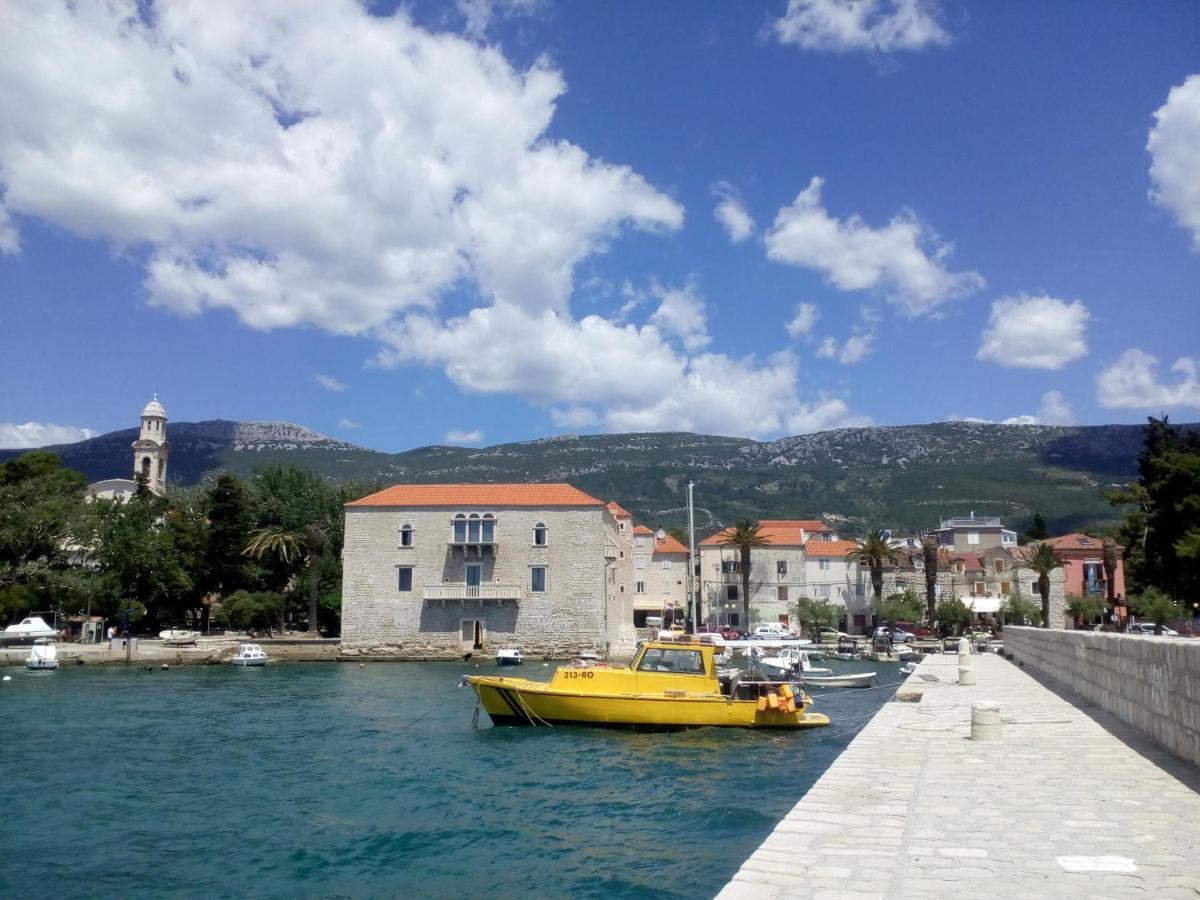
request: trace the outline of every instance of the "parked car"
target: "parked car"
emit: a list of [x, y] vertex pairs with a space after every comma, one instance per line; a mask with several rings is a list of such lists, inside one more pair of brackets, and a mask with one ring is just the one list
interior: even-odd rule
[[[1155, 635], [1155, 624], [1142, 622], [1130, 626], [1130, 633], [1136, 634]], [[1178, 632], [1164, 625], [1161, 630], [1161, 636], [1178, 636]]]
[[695, 628], [694, 634], [721, 634], [724, 630], [724, 626], [714, 625], [700, 625]]
[[725, 640], [741, 640], [744, 636], [740, 631], [730, 626], [723, 626], [720, 630], [721, 637]]
[[780, 623], [766, 623], [755, 628], [752, 637], [755, 639], [794, 639], [796, 634]]
[[836, 643], [841, 639], [848, 636], [847, 634], [829, 626], [822, 626], [815, 637], [816, 643]]
[[[915, 640], [913, 633], [897, 628], [891, 629], [891, 639], [893, 643], [906, 643]], [[885, 626], [879, 626], [875, 630], [872, 638], [886, 640], [889, 635], [889, 629]]]
[[931, 630], [927, 627], [920, 624], [909, 622], [899, 621], [894, 624], [896, 628], [909, 633], [918, 638], [923, 638], [932, 636]]

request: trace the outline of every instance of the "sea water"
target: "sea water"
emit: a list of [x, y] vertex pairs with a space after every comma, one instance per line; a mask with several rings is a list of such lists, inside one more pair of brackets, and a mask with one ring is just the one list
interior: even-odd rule
[[[243, 670], [230, 666], [159, 669], [83, 666], [42, 673], [6, 668], [14, 680], [0, 684], [0, 791], [0, 896], [9, 897], [491, 897], [707, 897], [715, 894], [894, 690], [829, 692], [814, 705], [833, 719], [830, 728], [788, 732], [709, 728], [662, 734], [599, 729], [492, 727], [484, 710], [473, 729], [474, 694], [456, 687], [461, 674], [495, 669], [491, 663], [295, 664]], [[885, 683], [898, 681], [895, 664], [870, 664]], [[547, 678], [552, 669], [528, 661], [521, 675]]]

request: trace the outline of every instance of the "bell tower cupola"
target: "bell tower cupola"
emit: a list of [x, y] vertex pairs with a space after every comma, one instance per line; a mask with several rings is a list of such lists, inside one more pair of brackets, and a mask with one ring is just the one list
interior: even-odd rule
[[167, 465], [170, 449], [170, 445], [166, 437], [167, 414], [156, 393], [142, 411], [139, 438], [132, 444], [134, 460], [134, 479], [144, 477], [149, 490], [160, 497], [165, 493], [167, 478]]

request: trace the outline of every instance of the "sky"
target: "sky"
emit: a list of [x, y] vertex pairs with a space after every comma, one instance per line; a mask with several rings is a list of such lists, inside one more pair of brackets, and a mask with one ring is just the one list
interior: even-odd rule
[[1012, 423], [1083, 424], [1200, 419], [1200, 4], [1187, 0], [1119, 4], [910, 0], [775, 0], [771, 2], [494, 0], [360, 4], [345, 0], [6, 1], [0, 16], [0, 446], [37, 446], [136, 425], [139, 409], [157, 392], [173, 420], [284, 420], [386, 452], [430, 444], [488, 445], [565, 433], [691, 431], [767, 439], [834, 428], [968, 419]]

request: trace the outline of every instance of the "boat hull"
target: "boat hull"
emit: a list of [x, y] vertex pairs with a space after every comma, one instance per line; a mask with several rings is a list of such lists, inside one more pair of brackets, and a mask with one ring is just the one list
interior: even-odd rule
[[865, 688], [873, 686], [876, 679], [876, 672], [867, 673], [825, 676], [815, 676], [801, 675], [802, 684], [807, 688]]
[[233, 665], [241, 667], [259, 667], [267, 665], [268, 660], [264, 658], [239, 659], [235, 658], [230, 661]]
[[579, 693], [550, 689], [546, 683], [500, 676], [468, 676], [466, 680], [476, 692], [482, 705], [496, 725], [580, 725], [631, 728], [642, 730], [674, 730], [703, 727], [731, 727], [789, 729], [820, 727], [830, 724], [827, 716], [807, 710], [783, 712], [776, 709], [758, 710], [756, 700], [731, 700], [719, 694], [627, 694]]
[[60, 666], [57, 659], [52, 660], [26, 660], [25, 664], [27, 669], [34, 671], [48, 671], [56, 669]]

